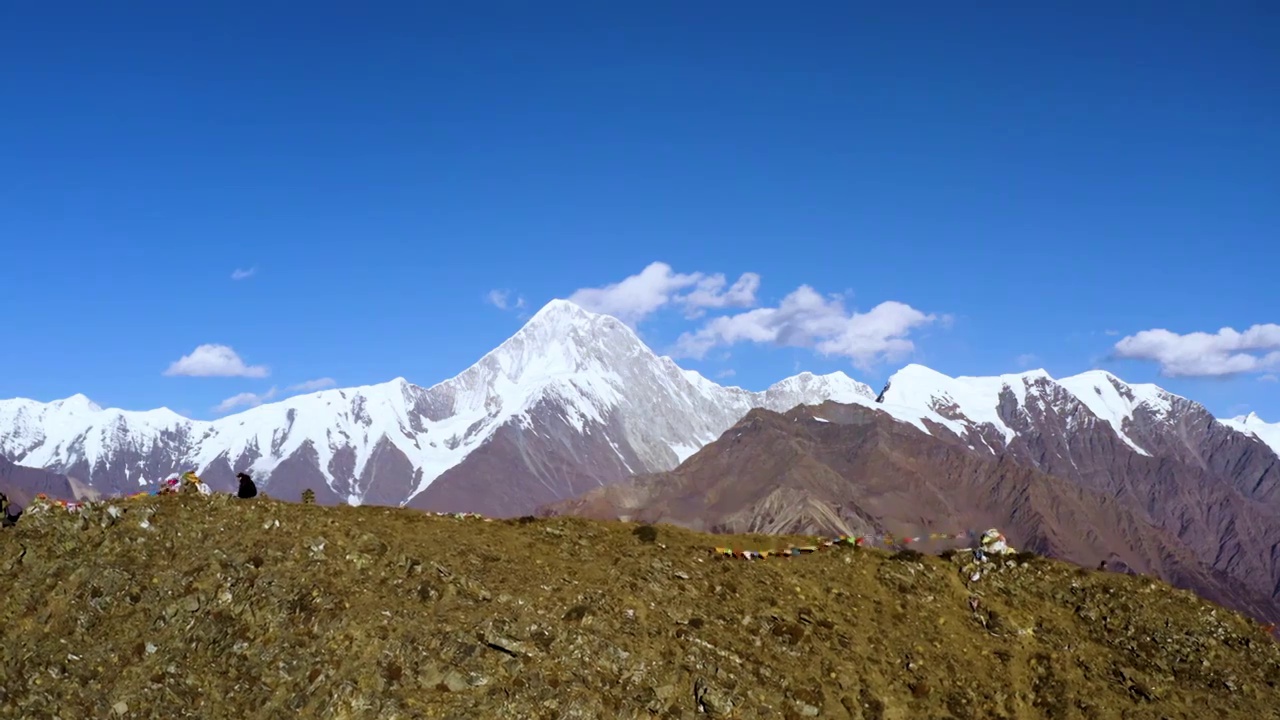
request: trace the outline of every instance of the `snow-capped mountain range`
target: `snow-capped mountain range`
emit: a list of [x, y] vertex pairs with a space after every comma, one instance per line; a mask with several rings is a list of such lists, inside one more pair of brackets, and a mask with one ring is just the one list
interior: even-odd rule
[[[166, 409], [141, 412], [99, 408], [82, 394], [46, 404], [24, 399], [0, 401], [0, 454], [24, 465], [45, 468], [81, 479], [103, 493], [126, 493], [148, 488], [173, 473], [192, 468], [215, 484], [229, 484], [235, 471], [250, 471], [271, 492], [283, 498], [305, 486], [350, 503], [405, 504], [490, 441], [500, 429], [511, 428], [531, 438], [548, 435], [550, 424], [562, 425], [577, 441], [604, 440], [620, 475], [671, 468], [725, 430], [752, 407], [787, 408], [830, 399], [842, 402], [873, 396], [870, 388], [839, 372], [819, 377], [808, 372], [779, 382], [762, 393], [721, 386], [654, 353], [622, 322], [558, 299], [541, 309], [521, 330], [457, 377], [424, 389], [401, 378], [380, 385], [320, 391], [251, 409], [213, 421], [194, 421]], [[554, 484], [555, 478], [534, 468], [539, 483]]]
[[[873, 407], [933, 434], [956, 435], [972, 448], [1000, 452], [1022, 434], [1044, 432], [1034, 419], [1055, 408], [1066, 413], [1066, 431], [1095, 422], [1108, 423], [1125, 443], [1141, 455], [1156, 455], [1163, 449], [1151, 423], [1170, 422], [1184, 408], [1204, 408], [1150, 385], [1128, 385], [1106, 372], [1094, 371], [1056, 381], [1043, 371], [984, 378], [951, 378], [916, 364], [894, 373], [883, 395], [839, 372], [821, 376], [805, 373], [786, 379], [759, 393], [720, 385], [651, 351], [629, 327], [612, 317], [588, 312], [566, 300], [548, 303], [514, 335], [458, 376], [425, 389], [400, 378], [384, 384], [309, 393], [211, 421], [193, 421], [166, 409], [141, 412], [99, 408], [82, 394], [46, 404], [24, 399], [0, 401], [0, 454], [18, 463], [69, 475], [101, 493], [127, 493], [150, 487], [175, 472], [193, 469], [214, 484], [230, 488], [234, 472], [248, 470], [274, 496], [290, 499], [310, 487], [322, 500], [515, 514], [636, 474], [670, 470], [729, 428], [754, 406], [781, 411], [829, 400]], [[1280, 425], [1268, 425], [1253, 416], [1220, 422], [1221, 428], [1255, 437], [1280, 452]]]
[[[1201, 405], [1151, 384], [1129, 384], [1107, 371], [1094, 370], [1056, 380], [1043, 370], [988, 377], [950, 377], [921, 365], [910, 364], [891, 377], [879, 407], [897, 419], [933, 433], [942, 428], [968, 440], [976, 448], [986, 446], [997, 452], [1025, 430], [1026, 423], [1044, 407], [1075, 411], [1080, 405], [1088, 411], [1072, 417], [1068, 431], [1075, 430], [1074, 423], [1099, 421], [1109, 424], [1122, 441], [1138, 454], [1150, 456], [1159, 452], [1158, 445], [1142, 427], [1163, 420], [1171, 422], [1179, 415], [1192, 410], [1212, 418]], [[1280, 423], [1267, 424], [1255, 414], [1214, 422], [1265, 442], [1275, 452], [1280, 453]]]

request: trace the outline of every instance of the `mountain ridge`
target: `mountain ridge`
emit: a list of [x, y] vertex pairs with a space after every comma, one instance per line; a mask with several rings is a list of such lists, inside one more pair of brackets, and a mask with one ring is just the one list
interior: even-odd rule
[[[1153, 385], [1125, 383], [1111, 373], [1096, 370], [1056, 380], [1042, 369], [988, 377], [950, 377], [913, 362], [894, 373], [882, 394], [840, 371], [824, 375], [799, 373], [758, 392], [719, 384], [652, 351], [623, 321], [556, 299], [539, 310], [521, 329], [453, 378], [423, 387], [400, 376], [384, 383], [304, 393], [210, 421], [187, 419], [168, 409], [133, 411], [99, 407], [81, 393], [45, 404], [26, 399], [0, 400], [0, 454], [19, 463], [68, 475], [104, 494], [126, 494], [150, 487], [175, 472], [194, 469], [219, 489], [231, 489], [236, 471], [251, 471], [267, 491], [288, 498], [312, 488], [321, 503], [413, 505], [422, 508], [514, 514], [637, 474], [674, 469], [756, 406], [780, 411], [830, 400], [873, 407], [933, 435], [957, 437], [975, 450], [1002, 453], [1041, 415], [1061, 416], [1061, 433], [1099, 422], [1112, 426], [1117, 438], [1141, 456], [1163, 451], [1162, 422], [1172, 429], [1177, 412], [1275, 449], [1280, 446], [1280, 432], [1255, 417], [1220, 421], [1197, 404]], [[516, 488], [503, 487], [501, 477], [510, 476]], [[1240, 483], [1271, 481], [1251, 475]]]
[[[646, 418], [622, 424], [625, 440], [613, 439], [615, 446], [631, 446], [631, 456], [622, 462], [628, 472], [673, 466], [707, 442], [754, 405], [790, 404], [871, 394], [870, 388], [839, 372], [823, 375], [805, 373], [782, 380], [760, 393], [719, 385], [652, 352], [629, 327], [612, 317], [590, 313], [567, 301], [553, 301], [536, 313], [519, 331], [453, 378], [423, 388], [400, 377], [381, 384], [316, 391], [261, 405], [213, 421], [191, 420], [166, 410], [134, 411], [100, 408], [82, 394], [47, 404], [23, 399], [0, 401], [0, 453], [16, 461], [76, 476], [115, 494], [145, 488], [176, 471], [194, 469], [220, 488], [230, 483], [234, 472], [246, 470], [265, 479], [267, 487], [282, 495], [312, 486], [324, 501], [407, 503], [509, 423], [532, 427], [531, 412], [549, 402], [579, 434], [590, 424], [602, 424], [620, 407], [644, 406]], [[413, 481], [378, 477], [378, 462], [402, 475], [407, 469]], [[280, 466], [287, 466], [289, 481], [278, 484]]]

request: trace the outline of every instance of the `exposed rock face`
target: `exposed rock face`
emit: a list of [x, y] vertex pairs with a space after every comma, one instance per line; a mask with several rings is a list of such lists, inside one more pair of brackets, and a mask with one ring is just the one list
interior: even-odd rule
[[[825, 533], [923, 535], [1001, 527], [1015, 545], [1094, 568], [1101, 562], [1160, 577], [1211, 599], [1265, 618], [1280, 615], [1280, 608], [1269, 582], [1255, 582], [1242, 551], [1233, 562], [1220, 562], [1200, 551], [1207, 540], [1182, 534], [1154, 518], [1150, 499], [1129, 489], [1116, 493], [1101, 481], [1113, 470], [1103, 462], [1120, 456], [1127, 467], [1162, 466], [1162, 461], [1134, 454], [1107, 425], [1078, 415], [1076, 431], [1052, 436], [1039, 448], [1017, 436], [1001, 454], [976, 452], [952, 432], [935, 437], [867, 407], [829, 403], [817, 408], [797, 408], [785, 415], [757, 409], [674, 471], [642, 477], [588, 493], [581, 498], [544, 508], [544, 513], [673, 523], [696, 529], [724, 532]], [[1058, 477], [1040, 470], [1030, 456], [1052, 468], [1076, 455], [1095, 464], [1081, 463], [1080, 477]], [[1266, 530], [1250, 535], [1237, 534], [1234, 541], [1253, 547]], [[1222, 510], [1247, 513], [1245, 504]], [[1217, 497], [1238, 497], [1227, 487]]]

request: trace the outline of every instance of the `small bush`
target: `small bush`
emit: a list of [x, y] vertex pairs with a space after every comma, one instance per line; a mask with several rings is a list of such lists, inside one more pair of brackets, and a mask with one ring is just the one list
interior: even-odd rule
[[1043, 559], [1042, 556], [1032, 551], [1022, 551], [1015, 553], [1012, 557], [1013, 560], [1019, 563], [1028, 563]]
[[530, 524], [536, 522], [537, 518], [532, 515], [526, 515], [518, 518], [517, 522], [521, 525], [525, 525]]
[[889, 557], [891, 560], [905, 562], [917, 562], [921, 561], [923, 557], [922, 553], [912, 548], [902, 548]]
[[633, 535], [638, 538], [641, 542], [648, 543], [652, 543], [656, 542], [658, 535], [657, 529], [651, 525], [643, 525], [633, 530]]
[[940, 553], [939, 557], [944, 560], [950, 561], [953, 557], [954, 558], [958, 551], [954, 548], [948, 548]]
[[565, 613], [562, 619], [568, 622], [577, 622], [582, 621], [585, 617], [591, 613], [590, 608], [586, 605], [579, 604], [572, 607]]

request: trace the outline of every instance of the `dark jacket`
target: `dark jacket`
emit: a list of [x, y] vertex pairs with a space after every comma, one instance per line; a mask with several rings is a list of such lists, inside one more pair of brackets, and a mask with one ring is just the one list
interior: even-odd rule
[[0, 492], [0, 527], [14, 527], [22, 513], [22, 508], [15, 503], [10, 502], [4, 494]]
[[239, 480], [238, 498], [247, 499], [255, 497], [257, 493], [256, 485], [248, 475], [244, 473], [240, 473], [236, 476]]

